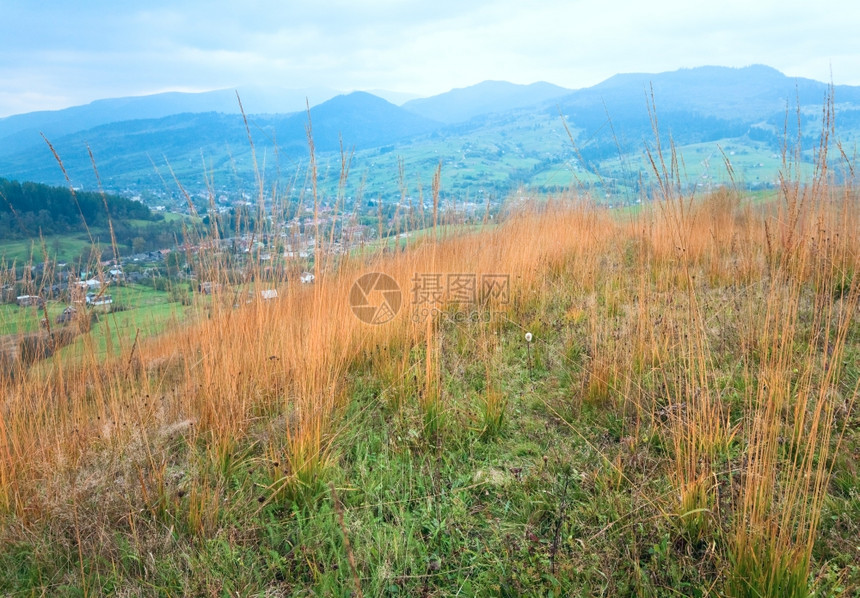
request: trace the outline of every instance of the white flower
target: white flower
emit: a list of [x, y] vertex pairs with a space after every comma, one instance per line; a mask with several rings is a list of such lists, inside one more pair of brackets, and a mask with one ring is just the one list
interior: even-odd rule
[[525, 336], [525, 340], [529, 343], [531, 343], [533, 339], [533, 336], [531, 332], [526, 332]]

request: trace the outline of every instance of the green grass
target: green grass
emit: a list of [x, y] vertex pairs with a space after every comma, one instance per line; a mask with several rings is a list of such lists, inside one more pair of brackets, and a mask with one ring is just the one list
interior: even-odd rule
[[94, 350], [98, 355], [117, 354], [124, 350], [128, 351], [136, 338], [142, 339], [159, 334], [183, 320], [192, 313], [192, 308], [171, 301], [168, 293], [159, 291], [140, 285], [131, 285], [109, 289], [115, 306], [123, 306], [129, 309], [107, 313], [100, 313], [97, 321], [87, 336], [82, 336], [78, 340], [61, 351], [61, 355], [68, 356], [75, 355], [85, 347], [89, 350]]
[[[0, 335], [4, 335], [36, 331], [39, 329], [39, 322], [42, 316], [41, 309], [34, 307], [19, 307], [14, 304], [4, 304], [0, 306]], [[52, 305], [48, 305], [49, 313], [58, 313], [62, 311], [58, 306]]]
[[[44, 237], [44, 249], [51, 258], [61, 262], [74, 260], [86, 249], [91, 245], [85, 234], [75, 233], [68, 235], [51, 235]], [[12, 262], [17, 262], [18, 266], [31, 262], [36, 263], [44, 261], [44, 255], [42, 241], [38, 239], [26, 240], [0, 240], [0, 260], [5, 260], [6, 264], [11, 266]]]
[[142, 339], [159, 334], [185, 319], [190, 309], [175, 303], [166, 302], [120, 312], [99, 315], [99, 320], [93, 327], [87, 337], [80, 337], [77, 342], [63, 349], [61, 355], [73, 355], [80, 351], [83, 345], [91, 343], [97, 355], [118, 354], [123, 351], [129, 351], [136, 337]]
[[[469, 325], [449, 325], [442, 332], [446, 345], [465, 349], [444, 355], [446, 419], [434, 442], [424, 436], [421, 409], [408, 402], [399, 410], [389, 406], [391, 392], [373, 372], [356, 368], [349, 386], [352, 399], [339, 417], [335, 467], [328, 471], [338, 502], [324, 483], [299, 502], [271, 498], [266, 464], [257, 452], [255, 439], [267, 429], [264, 422], [236, 447], [234, 463], [227, 470], [207, 473], [193, 437], [185, 434], [154, 447], [170, 465], [162, 499], [146, 506], [133, 534], [119, 526], [107, 545], [87, 548], [83, 568], [89, 593], [141, 592], [156, 595], [263, 595], [264, 588], [289, 594], [304, 590], [318, 595], [347, 596], [356, 590], [348, 554], [351, 550], [364, 596], [521, 595], [703, 595], [715, 572], [703, 546], [689, 543], [659, 505], [670, 502], [674, 489], [660, 462], [664, 451], [653, 430], [636, 431], [634, 419], [617, 410], [618, 392], [611, 388], [602, 406], [571, 403], [571, 385], [582, 369], [581, 357], [565, 352], [569, 331], [559, 326], [542, 326], [534, 351], [535, 366], [531, 373], [522, 347], [522, 328], [512, 321], [500, 326], [497, 382], [507, 401], [504, 424], [489, 440], [481, 433], [481, 398], [470, 389], [480, 388], [483, 374], [470, 350], [477, 330]], [[43, 534], [0, 553], [0, 587], [12, 593], [81, 591], [74, 540], [57, 538], [47, 526]], [[158, 293], [136, 291], [151, 307], [110, 315], [93, 333], [109, 323], [115, 344], [122, 337], [127, 344], [136, 326], [169, 322], [176, 305], [157, 302]], [[133, 489], [139, 482], [158, 479], [158, 465], [130, 454], [123, 466], [135, 476], [110, 478]], [[78, 507], [106, 520], [123, 518], [124, 505], [103, 506], [97, 490]], [[534, 315], [547, 322], [563, 321], [562, 303], [541, 302], [543, 311]], [[195, 514], [212, 500], [209, 522], [200, 523]], [[848, 480], [843, 502], [856, 503]], [[860, 584], [859, 570], [840, 584]], [[151, 542], [162, 542], [152, 555]]]
[[[193, 308], [171, 301], [169, 293], [155, 290], [142, 285], [128, 285], [119, 287], [109, 287], [106, 293], [112, 296], [114, 310], [123, 309], [109, 313], [107, 307], [86, 308], [97, 315], [98, 319], [87, 334], [79, 336], [74, 342], [59, 351], [60, 358], [69, 358], [92, 350], [98, 355], [117, 354], [124, 350], [128, 351], [136, 338], [142, 339], [157, 335], [187, 318], [193, 312]], [[41, 308], [29, 307], [19, 307], [13, 304], [0, 305], [0, 336], [39, 331], [44, 313]], [[67, 306], [65, 302], [49, 301], [45, 304], [53, 327], [58, 326], [55, 319]]]
[[[340, 421], [343, 430], [332, 480], [346, 521], [342, 529], [327, 487], [310, 504], [267, 503], [266, 481], [255, 459], [240, 460], [226, 479], [212, 479], [206, 489], [227, 499], [212, 529], [200, 536], [188, 527], [190, 471], [182, 464], [167, 491], [168, 507], [162, 515], [144, 518], [144, 537], [170, 527], [174, 540], [151, 561], [143, 545], [123, 533], [110, 567], [93, 559], [86, 562], [91, 592], [107, 594], [121, 588], [167, 595], [203, 593], [257, 595], [265, 586], [293, 590], [312, 587], [315, 594], [345, 596], [354, 588], [343, 535], [346, 530], [364, 595], [551, 595], [573, 595], [595, 588], [633, 589], [634, 569], [616, 549], [620, 542], [644, 554], [662, 539], [661, 533], [636, 531], [621, 514], [648, 506], [629, 487], [608, 493], [604, 482], [613, 474], [591, 443], [608, 451], [602, 432], [607, 426], [606, 415], [595, 411], [571, 423], [588, 431], [585, 439], [558, 418], [550, 406], [563, 398], [549, 376], [524, 386], [527, 366], [513, 350], [507, 354], [510, 426], [491, 442], [459, 421], [442, 431], [443, 452], [420, 437], [421, 415], [413, 408], [399, 415], [381, 406], [385, 396], [365, 391], [375, 380], [355, 380], [353, 402]], [[64, 591], [49, 580], [66, 578], [72, 586], [81, 586], [72, 563], [77, 556], [67, 543], [52, 550], [38, 542], [0, 553], [0, 586], [10, 591]], [[664, 587], [698, 578], [693, 566], [668, 566], [674, 554], [670, 548], [648, 560]], [[194, 447], [180, 442], [171, 457], [178, 463], [194, 463]], [[659, 479], [646, 485], [655, 495], [669, 491]], [[477, 412], [477, 403], [456, 402], [456, 408]], [[507, 340], [520, 336], [512, 327], [504, 333]], [[588, 540], [591, 550], [584, 554], [581, 542]]]
[[[684, 370], [690, 363], [667, 354], [660, 363], [620, 366], [596, 386], [593, 374], [600, 348], [612, 359], [625, 360], [640, 298], [635, 244], [617, 244], [601, 261], [591, 282], [572, 278], [564, 262], [543, 266], [535, 288], [517, 298], [488, 330], [469, 322], [440, 324], [441, 422], [429, 435], [416, 386], [406, 375], [387, 380], [373, 365], [373, 355], [348, 365], [343, 408], [334, 415], [331, 462], [322, 479], [308, 479], [304, 492], [278, 493], [272, 484], [286, 469], [262, 448], [290, 422], [289, 401], [269, 401], [230, 447], [229, 466], [217, 466], [193, 426], [169, 430], [140, 427], [120, 459], [100, 436], [80, 459], [77, 491], [61, 504], [39, 505], [48, 515], [34, 521], [0, 553], [0, 591], [13, 595], [126, 595], [519, 596], [722, 596], [730, 587], [728, 536], [734, 523], [733, 492], [742, 485], [744, 448], [731, 444], [719, 449], [712, 476], [718, 492], [711, 503], [710, 479], [701, 501], [679, 502], [670, 435], [660, 417], [672, 416], [665, 403], [677, 381], [664, 373]], [[813, 586], [818, 595], [855, 595], [860, 589], [857, 544], [859, 506], [857, 459], [860, 431], [849, 425], [838, 457], [813, 555], [815, 580], [791, 579], [801, 593]], [[731, 407], [742, 379], [739, 352], [749, 305], [761, 304], [766, 281], [746, 286], [743, 297], [735, 296], [735, 280], [697, 278], [710, 355], [708, 382]], [[152, 335], [181, 317], [182, 309], [165, 294], [141, 286], [110, 290], [115, 299], [138, 307], [104, 317], [95, 327], [85, 348], [129, 347], [138, 329]], [[850, 394], [860, 376], [860, 320], [854, 320], [836, 393]], [[686, 294], [674, 288], [664, 296], [654, 292], [663, 281], [646, 290], [655, 323], [687, 312]], [[385, 365], [407, 355], [406, 373], [422, 367], [421, 344], [371, 348]], [[814, 289], [807, 288], [798, 319], [803, 337], [812, 321]], [[502, 406], [487, 418], [487, 377]], [[742, 426], [749, 415], [738, 408], [731, 424]], [[530, 352], [522, 339], [525, 329], [536, 335]], [[606, 332], [599, 340], [589, 335], [592, 325]], [[796, 357], [802, 360], [808, 347], [799, 342]], [[237, 382], [236, 402], [247, 399]], [[144, 407], [155, 398], [134, 396]], [[637, 401], [646, 404], [643, 418], [637, 412]], [[277, 359], [264, 366], [278, 369]]]
[[[119, 530], [109, 545], [89, 551], [83, 566], [90, 593], [139, 592], [167, 595], [263, 595], [264, 588], [282, 592], [311, 591], [316, 595], [346, 596], [355, 590], [345, 535], [352, 552], [364, 596], [467, 595], [540, 596], [661, 594], [674, 589], [687, 594], [707, 585], [708, 570], [677, 541], [673, 524], [654, 509], [654, 499], [672, 493], [667, 479], [646, 469], [629, 473], [633, 484], [619, 478], [612, 462], [618, 454], [627, 462], [648, 457], [643, 448], [631, 455], [623, 438], [627, 424], [602, 408], [570, 412], [567, 389], [558, 385], [562, 370], [574, 365], [549, 359], [530, 376], [520, 346], [521, 329], [510, 324], [502, 329], [501, 391], [509, 398], [505, 426], [490, 440], [481, 437], [479, 399], [456, 391], [474, 383], [470, 371], [448, 377], [447, 422], [439, 432], [439, 447], [422, 436], [422, 415], [416, 405], [406, 405], [401, 412], [387, 407], [388, 392], [371, 373], [357, 372], [351, 386], [353, 400], [339, 418], [336, 463], [329, 478], [339, 502], [335, 503], [327, 485], [301, 503], [269, 500], [268, 479], [249, 438], [228, 474], [202, 475], [195, 464], [202, 461], [192, 440], [181, 437], [167, 449], [172, 473], [164, 492], [164, 507], [138, 518], [136, 536]], [[53, 533], [46, 527], [43, 535], [0, 554], [0, 586], [10, 592], [62, 592], [81, 587], [74, 544], [69, 538], [55, 546], [46, 544]], [[190, 489], [200, 485], [200, 496], [216, 495], [217, 512], [203, 532], [193, 526], [196, 497]], [[157, 473], [146, 460], [125, 464], [148, 480]], [[169, 528], [171, 541], [149, 556], [148, 538], [162, 537]], [[123, 515], [98, 506], [98, 492], [81, 509], [99, 508], [104, 519]], [[453, 327], [445, 333], [451, 345], [475, 330]], [[562, 339], [549, 333], [540, 351], [552, 355]]]

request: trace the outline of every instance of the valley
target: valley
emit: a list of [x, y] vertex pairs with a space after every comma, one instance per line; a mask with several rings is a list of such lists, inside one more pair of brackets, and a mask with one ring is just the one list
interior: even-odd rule
[[[860, 451], [860, 191], [855, 170], [860, 89], [789, 78], [759, 65], [738, 70], [709, 67], [648, 75], [620, 75], [584, 90], [490, 82], [396, 105], [368, 93], [333, 94], [307, 110], [281, 113], [226, 110], [229, 94], [159, 95], [132, 101], [108, 100], [58, 113], [0, 120], [0, 593], [9, 595], [236, 596], [724, 596], [735, 598], [849, 596], [859, 593]], [[51, 148], [33, 130], [53, 124]]]

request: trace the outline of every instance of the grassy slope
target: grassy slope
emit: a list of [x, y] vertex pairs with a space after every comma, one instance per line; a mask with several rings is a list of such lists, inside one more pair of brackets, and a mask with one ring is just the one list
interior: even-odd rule
[[[398, 172], [399, 160], [403, 161], [409, 194], [416, 198], [422, 185], [427, 196], [434, 171], [441, 162], [443, 166], [443, 189], [455, 197], [481, 200], [480, 191], [500, 197], [521, 185], [562, 189], [572, 185], [589, 186], [603, 180], [624, 178], [628, 188], [641, 176], [645, 184], [653, 182], [652, 171], [638, 149], [620, 158], [614, 154], [585, 169], [579, 162], [579, 152], [571, 142], [560, 116], [554, 112], [517, 111], [450, 128], [444, 134], [424, 135], [384, 147], [355, 151], [351, 167], [352, 175], [346, 187], [347, 196], [392, 201], [400, 196], [400, 180], [391, 174]], [[251, 150], [243, 138], [242, 143], [213, 143], [206, 146], [202, 158], [198, 142], [175, 153], [167, 149], [170, 160], [135, 157], [136, 167], [122, 160], [99, 165], [110, 188], [156, 191], [184, 206], [186, 201], [171, 176], [171, 169], [187, 191], [207, 195], [206, 179], [210, 177], [218, 194], [225, 193], [234, 198], [243, 192], [252, 197], [258, 195]], [[731, 182], [719, 151], [720, 146], [733, 163], [736, 181], [755, 185], [776, 180], [780, 164], [771, 147], [745, 137], [681, 146], [692, 182], [705, 173], [714, 184]], [[270, 139], [252, 128], [260, 168], [267, 186], [306, 188], [307, 150], [275, 147]], [[319, 184], [324, 196], [336, 196], [342, 157], [334, 151], [319, 154]], [[571, 131], [580, 149], [608, 131], [575, 129]], [[352, 139], [344, 138], [345, 150], [350, 153]], [[86, 173], [92, 170], [86, 158]], [[153, 197], [152, 202], [164, 201]]]
[[11, 265], [14, 261], [19, 265], [33, 262], [37, 263], [44, 261], [44, 251], [52, 258], [58, 261], [71, 261], [80, 256], [84, 250], [90, 246], [90, 242], [84, 234], [77, 233], [68, 235], [51, 235], [44, 237], [44, 250], [41, 241], [27, 240], [8, 240], [0, 241], [0, 259]]
[[[107, 292], [113, 299], [113, 313], [107, 313], [105, 308], [90, 309], [98, 314], [88, 334], [77, 337], [75, 341], [58, 351], [61, 359], [79, 360], [83, 357], [102, 359], [108, 354], [117, 355], [127, 353], [136, 339], [140, 340], [160, 334], [187, 318], [192, 312], [190, 308], [173, 301], [167, 292], [157, 291], [143, 285], [128, 285], [121, 287], [110, 287]], [[0, 305], [0, 337], [13, 338], [22, 333], [31, 333], [40, 330], [40, 321], [45, 317], [42, 308], [29, 307], [21, 308], [12, 304]], [[48, 301], [46, 306], [54, 331], [62, 327], [55, 323], [57, 317], [68, 306], [66, 302]]]
[[[350, 267], [310, 288], [295, 288], [275, 304], [252, 304], [236, 312], [209, 306], [209, 318], [176, 330], [98, 367], [4, 383], [7, 448], [0, 473], [5, 504], [0, 555], [0, 588], [7, 593], [166, 595], [644, 595], [734, 593], [762, 576], [741, 567], [740, 538], [776, 549], [766, 524], [787, 509], [822, 514], [809, 545], [801, 538], [807, 519], [788, 520], [802, 532], [788, 544], [812, 555], [809, 577], [825, 595], [860, 589], [856, 541], [860, 512], [856, 464], [860, 441], [851, 407], [860, 375], [860, 321], [857, 314], [857, 276], [848, 288], [814, 275], [823, 270], [850, 282], [857, 269], [857, 194], [852, 190], [842, 212], [817, 212], [840, 237], [816, 267], [787, 270], [792, 254], [820, 259], [815, 229], [798, 225], [796, 251], [787, 242], [786, 214], [765, 204], [745, 209], [724, 193], [683, 216], [680, 201], [618, 223], [601, 213], [569, 207], [512, 219], [504, 226], [411, 248], [409, 253]], [[411, 277], [416, 272], [502, 273], [511, 275], [511, 301], [490, 303], [491, 324], [454, 322], [451, 309], [428, 326], [409, 322]], [[398, 318], [385, 326], [365, 326], [350, 315], [345, 299], [357, 273], [373, 270], [388, 272], [399, 281], [407, 302]], [[786, 387], [795, 415], [776, 415], [773, 460], [776, 510], [759, 521], [743, 498], [756, 490], [750, 455], [763, 453], [757, 426], [776, 397], [761, 394], [769, 386]], [[788, 495], [798, 453], [824, 458], [843, 426], [848, 431], [833, 462], [833, 478], [819, 504]], [[823, 397], [833, 438], [798, 414], [816, 411], [800, 399], [807, 394]], [[770, 360], [768, 347], [775, 348], [768, 321], [792, 333], [785, 360]], [[821, 343], [814, 314], [825, 311], [831, 332], [844, 317], [846, 337]], [[61, 383], [70, 389], [71, 410], [45, 393]], [[823, 376], [828, 352], [843, 364], [829, 383]], [[796, 296], [797, 315], [772, 316]], [[783, 282], [785, 272], [794, 272], [798, 284]], [[805, 431], [795, 440], [790, 431], [797, 424]]]

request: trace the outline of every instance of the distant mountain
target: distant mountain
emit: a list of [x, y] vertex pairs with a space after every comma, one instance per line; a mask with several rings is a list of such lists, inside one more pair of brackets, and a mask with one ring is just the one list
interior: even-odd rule
[[[814, 148], [821, 130], [822, 107], [829, 85], [817, 81], [790, 78], [767, 66], [741, 68], [701, 67], [665, 73], [617, 75], [593, 87], [572, 91], [546, 83], [523, 85], [490, 81], [399, 106], [364, 91], [332, 97], [310, 108], [314, 144], [329, 179], [339, 169], [338, 149], [356, 150], [352, 171], [361, 173], [360, 193], [398, 199], [398, 162], [402, 159], [411, 181], [426, 183], [441, 163], [446, 193], [492, 193], [496, 198], [521, 185], [549, 189], [580, 181], [610, 181], [630, 195], [649, 177], [649, 164], [632, 167], [655, 137], [648, 103], [653, 100], [660, 138], [693, 151], [685, 165], [710, 177], [723, 148], [736, 147], [737, 172], [765, 186], [774, 180], [781, 148], [800, 139], [803, 149]], [[95, 178], [87, 147], [91, 147], [105, 189], [161, 197], [177, 193], [174, 175], [187, 191], [208, 197], [208, 187], [214, 184], [223, 196], [253, 195], [258, 184], [246, 129], [233, 93], [163, 94], [140, 100], [111, 100], [55, 114], [23, 115], [41, 121], [39, 130], [20, 128], [26, 120], [0, 119], [0, 131], [15, 131], [0, 141], [0, 177], [62, 185], [63, 175], [37, 130], [53, 131], [49, 136], [74, 184], [92, 188]], [[266, 184], [303, 177], [308, 158], [307, 115], [304, 102], [285, 94], [275, 97], [241, 92], [260, 172]], [[860, 140], [860, 87], [835, 86], [836, 136], [848, 146]], [[142, 119], [146, 109], [155, 114], [190, 106], [190, 112]], [[87, 126], [91, 122], [120, 118], [131, 113], [136, 118]], [[272, 112], [279, 104], [297, 109], [284, 115]], [[563, 124], [570, 126], [572, 143]]]
[[[104, 183], [111, 187], [114, 177], [127, 176], [143, 171], [154, 172], [153, 163], [165, 167], [165, 158], [178, 166], [193, 159], [199, 173], [203, 170], [201, 151], [217, 148], [221, 154], [225, 147], [248, 145], [241, 116], [210, 112], [198, 114], [181, 114], [153, 119], [140, 119], [106, 124], [55, 138], [51, 140], [74, 184], [94, 187], [95, 179], [87, 147], [91, 149]], [[20, 180], [27, 180], [59, 185], [65, 181], [62, 172], [44, 141], [0, 156], [0, 176]]]
[[[241, 113], [236, 90], [226, 89], [207, 92], [193, 93], [171, 92], [143, 96], [97, 100], [89, 104], [53, 111], [40, 111], [0, 118], [0, 155], [17, 151], [21, 148], [44, 143], [39, 133], [43, 133], [51, 140], [58, 137], [110, 123], [143, 119], [154, 119], [178, 114], [216, 112], [231, 114]], [[270, 113], [291, 113], [304, 110], [308, 100], [312, 106], [336, 96], [337, 92], [327, 89], [292, 89], [256, 86], [239, 89], [239, 93], [245, 112], [249, 114]]]
[[[366, 92], [354, 92], [347, 95], [341, 95], [310, 109], [315, 147], [322, 151], [338, 151], [341, 137], [345, 148], [365, 149], [390, 144], [403, 139], [427, 133], [440, 128], [440, 123], [412, 113], [387, 101]], [[303, 148], [307, 148], [305, 129], [307, 118], [303, 113], [280, 121], [273, 121], [274, 128], [278, 135], [278, 140], [288, 139], [292, 142], [297, 141]]]
[[[215, 157], [221, 167], [251, 153], [244, 121], [239, 115], [210, 112], [172, 115], [163, 118], [131, 120], [106, 124], [55, 138], [52, 142], [74, 182], [92, 186], [95, 182], [87, 146], [91, 148], [102, 179], [153, 177], [156, 165], [198, 173], [195, 179], [202, 181], [203, 159]], [[356, 92], [333, 98], [310, 109], [315, 147], [320, 152], [338, 151], [342, 137], [345, 150], [375, 148], [438, 129], [441, 125], [406, 111], [380, 98], [364, 92]], [[262, 156], [268, 151], [292, 158], [308, 156], [307, 112], [298, 112], [287, 115], [250, 115], [248, 119], [256, 149]], [[42, 139], [38, 144], [0, 155], [0, 176], [21, 180], [30, 180], [61, 184], [64, 177], [45, 143]]]
[[[648, 110], [651, 105], [662, 140], [672, 139], [677, 146], [745, 136], [768, 143], [778, 151], [784, 139], [786, 122], [791, 140], [797, 137], [796, 107], [802, 108], [801, 127], [804, 132], [820, 131], [821, 111], [829, 85], [808, 79], [791, 78], [770, 67], [756, 65], [742, 68], [708, 66], [654, 74], [620, 74], [590, 88], [579, 90], [559, 99], [549, 112], [558, 116], [560, 109], [569, 124], [580, 132], [583, 154], [587, 159], [597, 160], [643, 148], [643, 142], [654, 139], [654, 124]], [[837, 121], [841, 119], [848, 123], [856, 119], [857, 114], [850, 106], [860, 107], [860, 87], [838, 86], [833, 89], [836, 100], [841, 106]]]
[[[740, 119], [746, 121], [765, 119], [777, 112], [783, 112], [790, 106], [811, 104], [821, 106], [828, 87], [826, 83], [800, 78], [791, 78], [770, 67], [758, 65], [741, 68], [707, 66], [662, 73], [619, 74], [593, 87], [576, 91], [558, 101], [564, 110], [588, 109], [605, 104], [609, 114], [632, 111], [646, 112], [652, 88], [658, 113], [683, 111], [724, 119]], [[838, 86], [834, 90], [837, 102], [860, 102], [860, 87]]]
[[392, 91], [386, 90], [370, 89], [372, 90], [365, 90], [366, 92], [381, 98], [395, 105], [400, 106], [409, 101], [422, 97], [413, 93]]
[[426, 118], [446, 123], [455, 123], [464, 122], [481, 115], [493, 113], [503, 113], [513, 109], [533, 106], [554, 98], [569, 94], [570, 90], [548, 83], [540, 82], [529, 85], [519, 85], [502, 81], [486, 81], [473, 86], [457, 89], [435, 96], [406, 102], [402, 107]]

